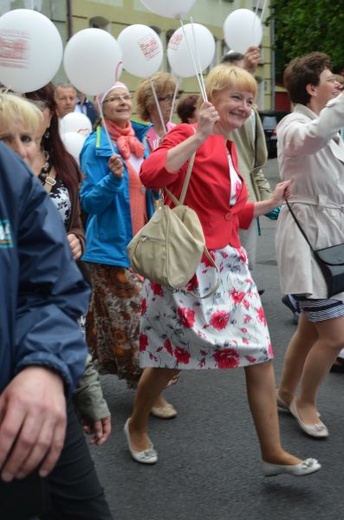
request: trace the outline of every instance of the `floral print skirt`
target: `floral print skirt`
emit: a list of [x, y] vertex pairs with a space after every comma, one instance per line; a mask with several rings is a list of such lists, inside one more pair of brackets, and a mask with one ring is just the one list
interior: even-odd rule
[[[257, 288], [248, 269], [247, 255], [244, 249], [227, 246], [223, 249], [210, 251], [217, 266], [220, 278], [220, 286], [214, 294], [204, 300], [178, 290], [171, 290], [156, 283], [145, 280], [143, 287], [142, 314], [140, 328], [140, 366], [145, 367], [157, 367], [179, 369], [206, 369], [243, 367], [268, 361], [273, 358], [271, 343], [265, 315]], [[216, 282], [218, 275], [215, 268], [204, 255], [195, 275], [185, 289], [204, 295]]]
[[95, 366], [101, 374], [115, 374], [121, 379], [126, 380], [129, 388], [135, 388], [142, 372], [139, 365], [139, 326], [141, 310], [141, 295], [142, 281], [129, 269], [121, 267], [93, 263], [88, 263], [92, 282], [92, 296], [86, 318], [86, 341], [91, 352]]

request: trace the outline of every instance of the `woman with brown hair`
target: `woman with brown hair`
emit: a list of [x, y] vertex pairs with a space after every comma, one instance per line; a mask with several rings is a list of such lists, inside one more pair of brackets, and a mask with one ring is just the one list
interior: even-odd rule
[[199, 98], [199, 94], [190, 94], [179, 101], [176, 111], [182, 123], [187, 123], [191, 124], [197, 122], [197, 105]]
[[152, 125], [147, 132], [146, 137], [149, 147], [150, 153], [157, 147], [164, 136], [175, 124], [170, 121], [173, 113], [173, 105], [176, 95], [177, 82], [174, 76], [165, 72], [158, 72], [148, 78], [143, 79], [138, 86], [136, 93], [136, 106], [139, 117], [144, 121], [152, 123]]
[[[277, 399], [279, 407], [289, 410], [303, 432], [314, 438], [326, 438], [330, 432], [318, 415], [317, 398], [320, 387], [344, 344], [344, 292], [329, 297], [325, 279], [314, 257], [311, 247], [315, 250], [343, 244], [344, 165], [344, 144], [339, 132], [344, 125], [344, 95], [341, 91], [341, 84], [333, 73], [330, 57], [325, 53], [314, 52], [296, 58], [289, 63], [284, 73], [284, 82], [291, 101], [295, 105], [293, 112], [280, 121], [277, 127], [279, 168], [281, 179], [293, 181], [293, 193], [288, 207], [284, 207], [278, 219], [276, 233], [276, 253], [280, 274], [280, 282], [283, 293], [292, 295], [298, 303], [301, 312], [297, 329], [290, 341], [286, 352]], [[304, 231], [309, 243], [302, 234], [298, 224]]]
[[81, 212], [79, 198], [79, 188], [82, 178], [81, 172], [74, 158], [67, 152], [60, 136], [53, 84], [49, 84], [36, 91], [25, 94], [26, 98], [32, 101], [43, 111], [43, 122], [40, 133], [41, 139], [39, 152], [32, 166], [33, 170], [41, 181], [62, 216], [67, 232], [67, 238], [71, 248], [74, 260], [79, 260], [84, 250], [85, 238], [81, 218]]

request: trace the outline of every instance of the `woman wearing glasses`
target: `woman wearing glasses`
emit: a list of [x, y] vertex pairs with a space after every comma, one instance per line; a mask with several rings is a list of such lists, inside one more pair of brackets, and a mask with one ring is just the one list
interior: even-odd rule
[[173, 113], [173, 104], [177, 84], [176, 80], [171, 74], [163, 72], [158, 72], [149, 78], [142, 80], [138, 87], [136, 94], [136, 106], [139, 117], [144, 121], [153, 123], [147, 134], [147, 140], [150, 152], [155, 150], [166, 133], [176, 125], [170, 121]]
[[[131, 121], [132, 109], [132, 99], [128, 88], [122, 82], [118, 82], [98, 98], [102, 114], [102, 121], [86, 140], [80, 156], [81, 169], [85, 175], [81, 188], [80, 197], [83, 210], [87, 213], [86, 232], [86, 247], [83, 259], [89, 265], [93, 291], [86, 320], [86, 341], [92, 352], [95, 363], [100, 373], [114, 374], [126, 381], [129, 388], [135, 388], [142, 372], [138, 363], [139, 341], [139, 324], [141, 309], [141, 295], [142, 279], [131, 270], [126, 248], [135, 233], [147, 222], [153, 211], [152, 191], [144, 188], [138, 175], [141, 164], [149, 152], [143, 142], [150, 125]], [[159, 396], [152, 409], [161, 408], [169, 404]]]

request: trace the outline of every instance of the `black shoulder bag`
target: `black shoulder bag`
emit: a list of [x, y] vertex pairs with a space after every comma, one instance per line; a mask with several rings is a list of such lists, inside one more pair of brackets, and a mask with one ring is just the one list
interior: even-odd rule
[[328, 298], [339, 293], [344, 292], [344, 244], [340, 244], [316, 250], [314, 250], [310, 243], [308, 238], [297, 219], [288, 201], [285, 202], [299, 229], [307, 242], [320, 269], [325, 279], [328, 291]]

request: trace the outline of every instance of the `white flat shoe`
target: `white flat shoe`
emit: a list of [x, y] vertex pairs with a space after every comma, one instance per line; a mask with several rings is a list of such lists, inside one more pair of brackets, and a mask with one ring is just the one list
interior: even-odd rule
[[150, 414], [154, 416], [161, 419], [171, 419], [176, 417], [177, 413], [176, 409], [174, 408], [172, 404], [168, 403], [164, 406], [158, 407], [152, 407]]
[[321, 469], [321, 464], [317, 460], [312, 458], [308, 458], [303, 461], [299, 464], [295, 465], [279, 465], [270, 463], [263, 461], [262, 466], [263, 474], [267, 477], [280, 475], [285, 474], [298, 477], [301, 476], [305, 476], [313, 473]]
[[328, 437], [329, 433], [328, 429], [322, 421], [314, 424], [307, 424], [302, 421], [299, 416], [296, 405], [295, 398], [290, 404], [289, 408], [291, 413], [297, 421], [302, 430], [307, 434], [315, 438], [323, 438]]
[[142, 451], [136, 451], [132, 449], [131, 445], [129, 429], [129, 417], [124, 426], [124, 431], [127, 441], [129, 450], [133, 459], [138, 462], [144, 464], [153, 464], [157, 462], [158, 458], [157, 451], [153, 449], [153, 445], [150, 441], [150, 448], [146, 450]]
[[[278, 410], [285, 412], [291, 413], [290, 408], [284, 400], [280, 397], [278, 392], [277, 391], [276, 396]], [[320, 414], [317, 410], [317, 414], [319, 418], [320, 416]]]

